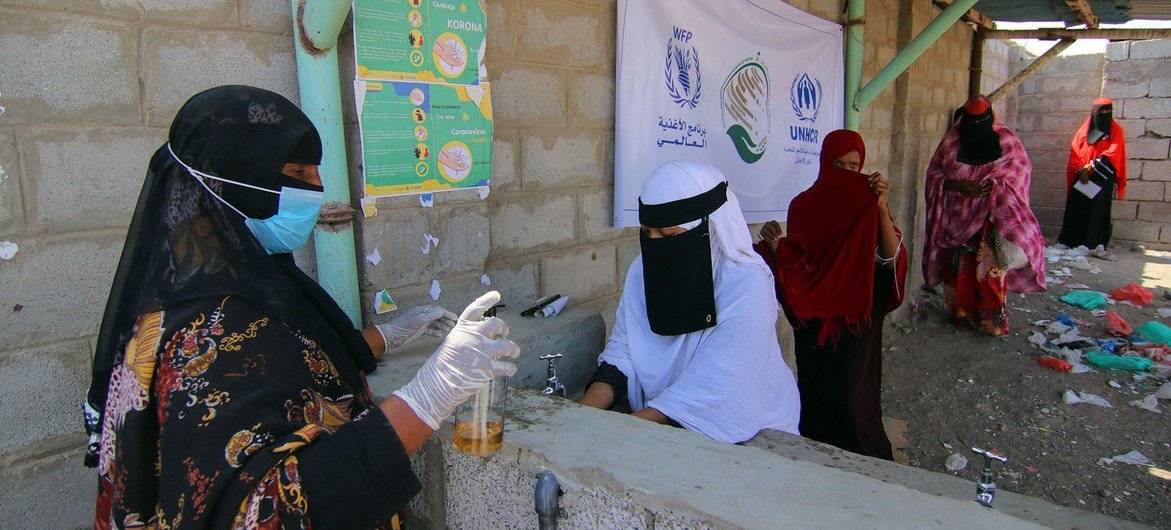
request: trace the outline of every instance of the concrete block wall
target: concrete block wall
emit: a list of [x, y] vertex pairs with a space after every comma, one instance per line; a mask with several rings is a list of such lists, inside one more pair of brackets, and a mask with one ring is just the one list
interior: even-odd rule
[[0, 528], [78, 528], [92, 526], [95, 474], [80, 464], [85, 441], [79, 407], [88, 387], [93, 343], [128, 223], [151, 155], [165, 140], [167, 128], [176, 110], [193, 92], [219, 84], [244, 83], [267, 88], [298, 99], [288, 0], [210, 0], [203, 2], [102, 2], [95, 0], [0, 0], [0, 135], [0, 239], [20, 245], [14, 259], [0, 262], [0, 426], [8, 434], [0, 444]]
[[1135, 241], [1161, 248], [1171, 248], [1171, 129], [1171, 40], [1139, 41], [1111, 43], [1107, 46], [1105, 72], [1102, 82], [1102, 95], [1114, 99], [1115, 117], [1125, 130], [1127, 153], [1127, 197], [1125, 201], [1115, 203], [1112, 212], [1115, 239]]
[[[365, 254], [377, 247], [384, 261], [376, 267], [364, 262], [362, 296], [367, 316], [375, 293], [386, 288], [401, 306], [433, 302], [428, 293], [434, 279], [439, 281], [442, 292], [437, 303], [457, 312], [476, 296], [489, 289], [500, 289], [508, 307], [528, 307], [540, 296], [558, 293], [571, 297], [571, 304], [596, 308], [611, 321], [627, 265], [637, 254], [636, 231], [611, 229], [612, 213], [616, 1], [608, 0], [488, 0], [486, 4], [488, 23], [487, 70], [492, 85], [495, 128], [491, 192], [483, 201], [476, 192], [436, 193], [432, 208], [424, 208], [417, 197], [378, 199], [378, 215], [363, 220], [359, 244]], [[441, 239], [437, 250], [422, 254], [425, 232]], [[481, 275], [487, 275], [492, 286], [481, 285]], [[393, 315], [371, 316], [377, 323]]]
[[[1046, 237], [1055, 238], [1060, 230], [1066, 197], [1066, 168], [1072, 138], [1089, 114], [1093, 102], [1102, 92], [1102, 73], [1107, 61], [1102, 54], [1060, 55], [1041, 68], [1019, 86], [1016, 95], [1020, 101], [1015, 117], [1017, 134], [1025, 146], [1033, 166], [1031, 186], [1031, 205]], [[1033, 61], [1036, 57], [1021, 49], [1016, 57], [1017, 69], [1023, 68]]]

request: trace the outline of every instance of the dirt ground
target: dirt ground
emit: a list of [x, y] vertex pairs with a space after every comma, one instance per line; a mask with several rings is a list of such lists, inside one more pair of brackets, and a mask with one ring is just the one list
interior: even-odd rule
[[[1033, 322], [1053, 318], [1060, 310], [1087, 324], [1078, 326], [1083, 336], [1107, 339], [1106, 318], [1064, 303], [1057, 299], [1071, 290], [1067, 285], [1054, 285], [1046, 292], [1025, 296], [1009, 293], [1010, 336], [997, 339], [951, 323], [939, 294], [923, 291], [908, 296], [907, 304], [918, 298], [920, 307], [911, 326], [896, 325], [887, 335], [884, 359], [884, 416], [906, 422], [904, 455], [911, 466], [978, 480], [984, 460], [971, 452], [972, 447], [997, 450], [1009, 460], [993, 467], [998, 488], [1038, 497], [1057, 504], [1093, 511], [1158, 527], [1171, 527], [1171, 401], [1161, 401], [1159, 414], [1129, 404], [1155, 392], [1166, 379], [1166, 375], [1138, 376], [1134, 373], [1099, 369], [1081, 374], [1050, 369], [1037, 363], [1043, 352], [1028, 341], [1029, 336], [1044, 329]], [[1171, 286], [1171, 253], [1114, 248], [1117, 261], [1088, 260], [1103, 270], [1098, 275], [1071, 267], [1073, 275], [1062, 279], [1108, 294], [1132, 281], [1153, 290], [1155, 301], [1141, 308], [1118, 304], [1100, 308], [1115, 311], [1135, 328], [1153, 319], [1171, 325], [1171, 318], [1159, 318], [1157, 308], [1171, 308], [1164, 294]], [[1096, 394], [1114, 406], [1107, 408], [1085, 403], [1067, 404], [1062, 401], [1065, 390]], [[1152, 467], [1099, 460], [1137, 450], [1154, 463]], [[955, 452], [967, 457], [969, 464], [958, 472], [949, 471], [944, 461]], [[1050, 263], [1050, 271], [1067, 265]]]

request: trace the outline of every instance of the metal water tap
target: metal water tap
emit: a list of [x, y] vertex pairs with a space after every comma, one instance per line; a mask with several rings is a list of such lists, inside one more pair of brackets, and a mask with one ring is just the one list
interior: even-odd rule
[[555, 360], [564, 356], [559, 353], [538, 357], [542, 360], [548, 360], [546, 386], [542, 393], [546, 395], [557, 395], [561, 397], [567, 397], [567, 391], [565, 386], [559, 382], [555, 367]]
[[984, 456], [984, 467], [979, 481], [977, 484], [977, 495], [975, 500], [986, 507], [992, 507], [997, 487], [996, 483], [992, 479], [992, 460], [1007, 462], [1007, 457], [1000, 454], [992, 450], [984, 450], [973, 447], [972, 451], [980, 455]]

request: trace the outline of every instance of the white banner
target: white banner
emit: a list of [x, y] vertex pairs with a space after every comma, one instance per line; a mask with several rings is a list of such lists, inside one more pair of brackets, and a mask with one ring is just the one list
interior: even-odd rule
[[670, 160], [687, 159], [711, 163], [723, 170], [739, 200], [748, 223], [785, 219], [790, 201], [816, 179], [822, 137], [843, 124], [843, 27], [801, 11], [778, 0], [619, 0], [616, 98], [615, 177], [615, 227], [638, 226], [638, 197], [643, 183], [658, 166]]

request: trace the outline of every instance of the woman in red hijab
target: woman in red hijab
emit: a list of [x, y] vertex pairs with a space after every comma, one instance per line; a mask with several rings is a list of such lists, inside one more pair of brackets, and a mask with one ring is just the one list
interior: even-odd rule
[[[1119, 201], [1125, 198], [1126, 182], [1126, 159], [1123, 128], [1112, 118], [1112, 100], [1108, 98], [1099, 98], [1094, 101], [1090, 116], [1078, 130], [1071, 143], [1070, 155], [1067, 167], [1067, 200], [1061, 232], [1057, 240], [1060, 244], [1072, 247], [1083, 245], [1094, 250], [1092, 255], [1105, 259], [1113, 259], [1106, 249], [1112, 233], [1111, 204], [1116, 188]], [[1083, 184], [1075, 190], [1075, 181]]]
[[879, 172], [867, 175], [860, 172], [865, 160], [865, 146], [858, 132], [838, 129], [825, 137], [821, 151], [819, 176], [813, 186], [796, 197], [789, 206], [788, 236], [783, 238], [779, 223], [770, 220], [761, 230], [762, 241], [754, 247], [775, 271], [777, 297], [794, 329], [801, 407], [800, 431], [804, 436], [857, 453], [891, 460], [892, 450], [881, 419], [881, 351], [883, 318], [902, 303], [906, 274], [906, 258], [901, 236], [888, 210], [889, 183]]

